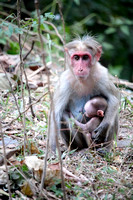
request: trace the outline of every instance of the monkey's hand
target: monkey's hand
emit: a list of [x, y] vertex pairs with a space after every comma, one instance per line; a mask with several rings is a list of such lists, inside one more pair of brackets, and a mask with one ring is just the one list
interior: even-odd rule
[[107, 132], [109, 127], [109, 124], [107, 123], [103, 124], [101, 124], [93, 131], [92, 135], [92, 139], [97, 143], [98, 141], [98, 143], [103, 142], [104, 142], [104, 141], [106, 137]]

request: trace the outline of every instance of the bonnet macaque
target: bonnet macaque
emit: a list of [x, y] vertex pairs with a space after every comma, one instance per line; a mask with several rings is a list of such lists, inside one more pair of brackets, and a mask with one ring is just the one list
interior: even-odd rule
[[[118, 116], [119, 98], [119, 94], [118, 90], [115, 86], [111, 81], [107, 69], [100, 64], [99, 61], [102, 51], [102, 47], [94, 38], [89, 36], [86, 36], [81, 39], [76, 39], [66, 45], [65, 47], [67, 59], [67, 64], [68, 68], [61, 76], [54, 95], [54, 110], [51, 114], [50, 138], [50, 142], [51, 148], [55, 151], [56, 145], [55, 134], [57, 129], [67, 146], [70, 145], [71, 149], [75, 148], [80, 149], [88, 147], [88, 143], [85, 136], [81, 132], [74, 128], [71, 118], [72, 114], [73, 118], [83, 124], [85, 124], [92, 119], [84, 115], [84, 107], [87, 102], [92, 99], [96, 97], [101, 97], [105, 98], [107, 103], [107, 107], [105, 111], [104, 116], [93, 132], [91, 137], [92, 141], [100, 145], [97, 145], [97, 151], [109, 152], [111, 149], [115, 134], [117, 137], [118, 129]], [[55, 114], [55, 124], [53, 119]]]

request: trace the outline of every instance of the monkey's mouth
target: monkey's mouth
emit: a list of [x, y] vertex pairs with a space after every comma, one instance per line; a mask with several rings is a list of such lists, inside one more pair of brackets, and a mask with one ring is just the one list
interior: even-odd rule
[[87, 75], [83, 74], [76, 74], [76, 77], [79, 79], [86, 79], [87, 77]]

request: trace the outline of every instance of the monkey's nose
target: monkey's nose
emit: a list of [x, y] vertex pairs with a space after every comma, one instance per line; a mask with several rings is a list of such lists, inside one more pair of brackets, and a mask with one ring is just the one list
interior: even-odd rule
[[77, 70], [80, 72], [81, 72], [84, 70], [82, 69]]

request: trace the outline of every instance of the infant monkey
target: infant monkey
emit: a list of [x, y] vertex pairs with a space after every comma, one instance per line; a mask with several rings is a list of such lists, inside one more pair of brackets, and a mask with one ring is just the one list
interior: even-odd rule
[[90, 145], [91, 141], [91, 133], [98, 127], [102, 120], [104, 116], [104, 112], [106, 111], [107, 107], [107, 100], [106, 102], [105, 98], [101, 97], [95, 97], [93, 98], [86, 103], [84, 107], [85, 112], [84, 114], [91, 119], [85, 124], [82, 123], [78, 121], [71, 115], [71, 117], [74, 121], [74, 122], [83, 132], [87, 138], [88, 146]]

